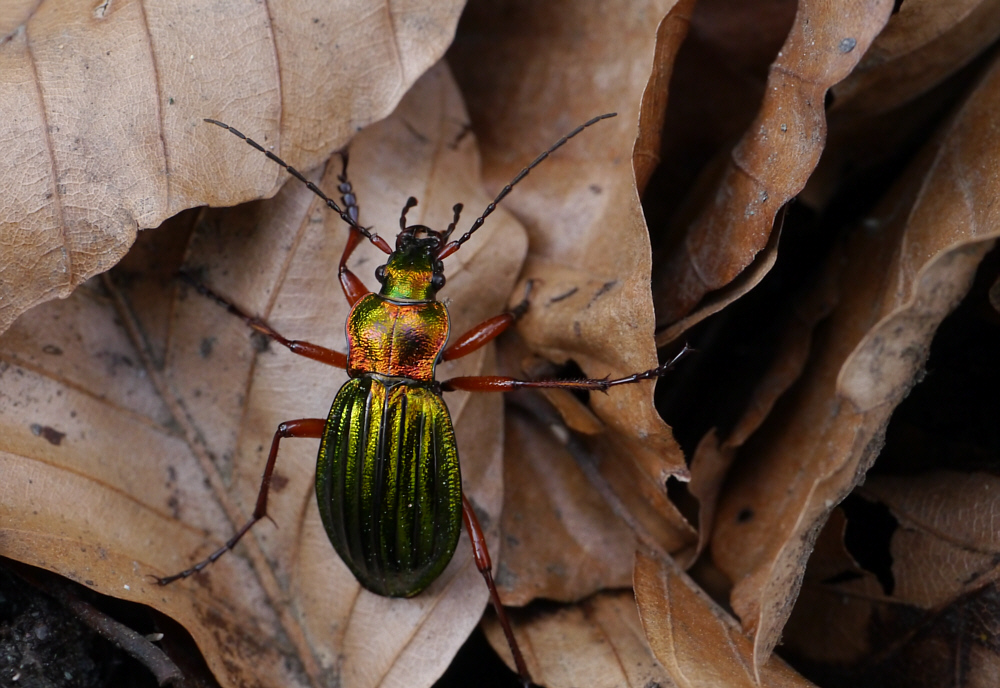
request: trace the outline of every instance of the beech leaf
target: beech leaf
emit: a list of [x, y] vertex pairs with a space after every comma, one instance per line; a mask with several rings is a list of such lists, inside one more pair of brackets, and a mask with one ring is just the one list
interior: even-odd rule
[[154, 227], [183, 209], [199, 205], [228, 205], [275, 193], [280, 169], [249, 148], [234, 146], [201, 123], [206, 116], [237, 124], [300, 170], [316, 167], [363, 126], [388, 115], [415, 80], [441, 56], [452, 38], [463, 2], [318, 2], [287, 0], [265, 3], [223, 2], [146, 2], [62, 3], [49, 0], [8, 7], [0, 32], [0, 139], [4, 142], [3, 205], [0, 216], [0, 333], [28, 307], [55, 297], [66, 297], [78, 284], [116, 264], [132, 244], [139, 229]]

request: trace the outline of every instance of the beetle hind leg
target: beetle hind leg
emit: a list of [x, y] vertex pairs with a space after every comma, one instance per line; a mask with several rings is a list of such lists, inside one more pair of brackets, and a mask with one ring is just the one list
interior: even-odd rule
[[492, 576], [492, 563], [487, 547], [485, 537], [476, 515], [467, 497], [463, 493], [462, 500], [463, 520], [472, 542], [473, 555], [477, 568], [482, 575], [489, 589], [492, 604], [496, 611], [516, 666], [517, 672], [524, 688], [528, 688], [533, 684], [526, 664], [514, 634], [508, 617], [501, 601]]
[[157, 577], [157, 582], [161, 585], [167, 585], [177, 580], [188, 577], [204, 569], [236, 546], [239, 541], [256, 523], [267, 516], [267, 501], [273, 472], [281, 439], [293, 437], [304, 438], [321, 438], [326, 424], [325, 419], [300, 419], [281, 423], [278, 427], [274, 435], [266, 466], [263, 475], [254, 512], [251, 518], [222, 546], [205, 559], [190, 568], [176, 574], [164, 577]]

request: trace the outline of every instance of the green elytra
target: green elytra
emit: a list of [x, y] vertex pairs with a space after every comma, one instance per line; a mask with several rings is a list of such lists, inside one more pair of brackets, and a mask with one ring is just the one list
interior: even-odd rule
[[[403, 597], [415, 596], [438, 577], [453, 556], [463, 522], [472, 540], [473, 558], [487, 585], [523, 684], [529, 686], [530, 676], [493, 581], [485, 538], [472, 506], [463, 494], [455, 435], [442, 391], [501, 392], [527, 388], [555, 388], [604, 391], [614, 386], [659, 378], [689, 351], [688, 347], [657, 368], [615, 379], [524, 380], [503, 376], [471, 376], [435, 381], [436, 363], [461, 357], [487, 344], [513, 324], [528, 307], [527, 297], [516, 307], [478, 325], [448, 344], [450, 324], [447, 308], [435, 298], [445, 281], [443, 261], [468, 241], [516, 184], [549, 155], [592, 124], [616, 115], [609, 113], [591, 119], [557, 141], [511, 180], [458, 240], [450, 240], [463, 206], [454, 205], [454, 219], [443, 233], [420, 225], [406, 226], [406, 212], [418, 203], [412, 196], [403, 208], [395, 249], [358, 222], [359, 209], [346, 173], [346, 154], [339, 187], [343, 209], [295, 169], [234, 128], [216, 120], [206, 120], [233, 133], [283, 167], [316, 194], [352, 228], [339, 265], [340, 284], [352, 308], [346, 325], [350, 352], [345, 354], [307, 342], [287, 339], [262, 320], [247, 313], [207, 287], [182, 274], [201, 294], [213, 299], [257, 331], [299, 355], [346, 370], [351, 379], [337, 393], [327, 419], [301, 419], [281, 423], [274, 434], [253, 515], [224, 545], [192, 568], [157, 580], [164, 585], [201, 571], [231, 549], [267, 512], [268, 494], [281, 440], [294, 437], [321, 439], [316, 476], [317, 501], [326, 532], [339, 555], [364, 587], [381, 595]], [[375, 274], [382, 286], [378, 294], [370, 293], [345, 264], [363, 237], [390, 256]]]

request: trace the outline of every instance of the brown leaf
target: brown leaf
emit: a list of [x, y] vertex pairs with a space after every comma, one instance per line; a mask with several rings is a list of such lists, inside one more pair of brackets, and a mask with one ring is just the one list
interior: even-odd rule
[[[597, 688], [648, 688], [652, 686], [674, 688], [675, 684], [653, 655], [645, 639], [631, 591], [603, 592], [571, 607], [537, 610], [518, 610], [515, 614], [516, 627], [534, 681], [549, 688], [572, 688], [578, 686]], [[493, 615], [489, 615], [485, 624], [487, 635], [493, 647], [508, 663], [512, 663], [500, 628]]]
[[901, 4], [853, 72], [832, 89], [834, 100], [830, 114], [831, 118], [869, 117], [896, 108], [930, 89], [975, 57], [1000, 34], [1000, 3], [996, 0], [959, 0], [955, 2], [940, 3], [924, 0], [910, 0]]
[[1000, 538], [994, 524], [1000, 512], [1000, 481], [993, 476], [981, 473], [963, 474], [947, 472], [933, 472], [913, 477], [875, 476], [857, 491], [861, 496], [885, 503], [900, 523], [891, 541], [892, 569], [895, 585], [891, 597], [907, 604], [925, 609], [940, 607], [971, 591], [993, 582], [1000, 574], [996, 559], [1000, 554]]
[[712, 541], [713, 558], [736, 584], [731, 601], [746, 628], [755, 632], [755, 661], [762, 662], [774, 647], [799, 587], [804, 566], [817, 532], [832, 508], [857, 483], [876, 456], [888, 418], [919, 373], [935, 328], [966, 292], [979, 262], [1000, 227], [992, 197], [996, 192], [992, 166], [1000, 141], [991, 129], [974, 126], [991, 119], [1000, 83], [1000, 72], [995, 66], [956, 116], [939, 147], [929, 150], [859, 231], [852, 235], [842, 256], [831, 263], [841, 276], [841, 299], [817, 341], [803, 377], [764, 426], [753, 450], [740, 455], [740, 465], [720, 502], [717, 528]]
[[[503, 537], [503, 560], [495, 577], [505, 604], [521, 606], [536, 598], [572, 602], [608, 587], [627, 588], [631, 581], [631, 560], [637, 537], [603, 500], [566, 445], [567, 431], [544, 404], [519, 399], [507, 405], [504, 441], [504, 491], [511, 496], [505, 500], [501, 526]], [[534, 448], [531, 456], [520, 450], [524, 447]]]
[[798, 675], [776, 656], [755, 665], [753, 642], [741, 632], [738, 623], [716, 605], [670, 560], [637, 553], [634, 584], [642, 623], [654, 654], [680, 688], [749, 688], [759, 686], [772, 687], [803, 688], [814, 685]]
[[847, 522], [842, 509], [836, 508], [818, 536], [804, 577], [802, 589], [784, 633], [781, 648], [796, 657], [843, 666], [857, 662], [872, 652], [872, 640], [882, 633], [873, 619], [873, 601], [884, 597], [884, 592], [875, 575], [860, 568], [845, 548], [844, 540]]
[[[279, 528], [262, 522], [243, 542], [204, 573], [162, 588], [149, 577], [179, 571], [218, 547], [252, 511], [266, 448], [279, 421], [324, 416], [344, 373], [295, 357], [274, 345], [256, 350], [244, 324], [186, 286], [156, 303], [142, 273], [124, 273], [109, 298], [88, 290], [65, 302], [52, 302], [19, 321], [1, 341], [4, 366], [3, 463], [19, 494], [3, 502], [3, 554], [48, 568], [109, 594], [147, 603], [181, 622], [192, 633], [223, 685], [431, 685], [478, 621], [488, 596], [464, 538], [450, 567], [426, 592], [410, 600], [387, 599], [363, 591], [329, 544], [312, 503], [316, 442], [283, 441], [268, 512]], [[289, 184], [273, 201], [231, 211], [210, 211], [195, 229], [185, 261], [213, 287], [269, 320], [280, 332], [344, 350], [342, 327], [348, 308], [338, 288], [335, 267], [348, 232], [306, 188]], [[488, 201], [479, 187], [474, 139], [464, 135], [465, 112], [447, 70], [439, 67], [420, 80], [391, 119], [367, 129], [351, 146], [351, 178], [362, 207], [361, 221], [392, 228], [409, 193], [422, 197], [408, 219], [439, 227], [448, 223], [455, 200], [483, 208]], [[460, 331], [503, 309], [526, 246], [522, 230], [500, 211], [470, 244], [451, 260], [448, 287], [454, 329]], [[492, 547], [496, 547], [502, 494], [500, 397], [458, 395], [451, 400], [467, 493], [478, 507]], [[491, 368], [488, 349], [443, 369], [442, 376]], [[353, 264], [369, 284], [378, 253], [366, 246]], [[335, 189], [340, 162], [333, 160], [320, 186]], [[246, 145], [220, 129], [215, 133], [236, 147]]]
[[996, 582], [996, 534], [989, 524], [996, 510], [998, 481], [990, 475], [937, 472], [914, 476], [874, 476], [859, 492], [865, 499], [878, 498], [888, 505], [899, 522], [891, 537], [892, 566], [886, 591], [871, 572], [860, 570], [843, 548], [845, 518], [838, 508], [821, 535], [807, 571], [803, 592], [786, 630], [786, 648], [813, 663], [832, 664], [845, 679], [865, 684], [923, 686], [992, 686], [1000, 659], [994, 639], [1000, 618]]
[[6, 16], [0, 40], [0, 140], [4, 140], [5, 200], [0, 216], [0, 333], [26, 308], [57, 296], [66, 297], [80, 282], [113, 266], [133, 243], [137, 229], [154, 227], [180, 210], [202, 204], [227, 205], [275, 192], [279, 169], [249, 148], [236, 146], [200, 121], [207, 116], [232, 122], [303, 170], [318, 165], [361, 127], [388, 114], [418, 76], [440, 57], [453, 35], [462, 2], [373, 4], [359, 1], [349, 5], [285, 0], [266, 4], [141, 2], [70, 4], [49, 1], [26, 3]]
[[[649, 285], [649, 239], [637, 193], [636, 175], [647, 173], [651, 136], [647, 128], [664, 99], [645, 94], [664, 79], [683, 33], [689, 4], [658, 0], [642, 4], [487, 2], [470, 5], [449, 56], [467, 99], [473, 124], [482, 142], [484, 175], [490, 188], [500, 190], [524, 164], [574, 126], [604, 112], [617, 111], [619, 116], [594, 126], [553, 155], [503, 202], [528, 228], [531, 251], [521, 278], [536, 280], [530, 309], [517, 330], [533, 352], [559, 364], [571, 359], [590, 377], [621, 376], [652, 368], [657, 362], [653, 338], [654, 323]], [[603, 479], [665, 547], [693, 541], [693, 532], [665, 495], [664, 482], [671, 475], [687, 475], [683, 456], [652, 404], [652, 385], [643, 383], [590, 395], [590, 406], [606, 427], [591, 443]], [[508, 449], [545, 462], [546, 457], [530, 445]], [[523, 572], [514, 571], [522, 585], [551, 589], [551, 582], [528, 583]], [[507, 504], [505, 511], [524, 511], [519, 505]], [[545, 551], [533, 553], [545, 561]]]
[[764, 373], [750, 397], [743, 415], [725, 438], [720, 440], [714, 427], [701, 439], [692, 458], [690, 491], [699, 501], [699, 541], [690, 563], [703, 551], [712, 534], [719, 495], [731, 465], [738, 451], [766, 420], [777, 402], [801, 375], [808, 359], [814, 329], [830, 312], [837, 300], [837, 283], [827, 275], [793, 310], [769, 368]]
[[683, 243], [657, 277], [662, 299], [657, 305], [659, 323], [670, 324], [689, 313], [708, 291], [721, 288], [733, 280], [766, 245], [776, 212], [802, 188], [816, 165], [825, 141], [824, 95], [827, 89], [850, 73], [888, 18], [893, 4], [885, 0], [857, 0], [847, 4], [833, 5], [805, 0], [799, 4], [794, 25], [770, 70], [767, 89], [757, 117], [734, 149], [716, 192], [688, 229]]

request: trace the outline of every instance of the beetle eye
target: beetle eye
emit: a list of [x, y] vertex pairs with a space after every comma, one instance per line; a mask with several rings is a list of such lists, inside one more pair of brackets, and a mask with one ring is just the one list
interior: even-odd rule
[[385, 279], [385, 271], [386, 265], [381, 265], [375, 269], [375, 277], [380, 283], [384, 283]]
[[431, 282], [432, 287], [436, 290], [443, 288], [446, 282], [446, 278], [444, 274], [440, 273], [437, 273], [433, 275]]

